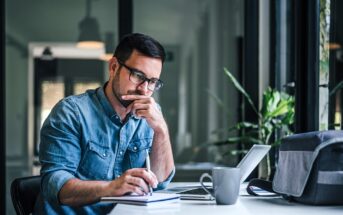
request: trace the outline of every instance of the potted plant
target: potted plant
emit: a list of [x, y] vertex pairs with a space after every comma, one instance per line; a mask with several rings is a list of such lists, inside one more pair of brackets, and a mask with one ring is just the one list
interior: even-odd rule
[[[224, 68], [224, 73], [235, 87], [244, 97], [255, 113], [258, 119], [257, 123], [242, 121], [235, 124], [235, 125], [228, 129], [230, 135], [233, 131], [239, 131], [239, 136], [231, 136], [222, 141], [215, 142], [215, 145], [220, 146], [227, 144], [240, 143], [246, 151], [250, 147], [252, 143], [257, 144], [266, 144], [276, 146], [280, 143], [282, 136], [290, 134], [291, 131], [289, 126], [293, 124], [294, 120], [294, 97], [287, 94], [268, 87], [263, 94], [263, 102], [260, 111], [256, 106], [249, 95], [235, 78], [229, 71], [228, 69]], [[271, 171], [271, 167], [269, 154], [259, 167], [259, 177], [267, 179], [269, 178]], [[273, 136], [279, 129], [284, 134], [280, 136]]]

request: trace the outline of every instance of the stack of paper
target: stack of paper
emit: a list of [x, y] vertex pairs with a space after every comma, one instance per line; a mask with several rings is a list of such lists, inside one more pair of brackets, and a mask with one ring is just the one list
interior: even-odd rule
[[144, 206], [159, 204], [164, 203], [168, 203], [172, 202], [179, 201], [180, 197], [180, 195], [179, 194], [167, 193], [157, 193], [155, 192], [151, 195], [143, 195], [143, 196], [132, 194], [133, 195], [128, 195], [117, 197], [103, 197], [102, 196], [101, 201], [106, 202], [110, 202], [126, 204], [141, 205], [146, 205]]

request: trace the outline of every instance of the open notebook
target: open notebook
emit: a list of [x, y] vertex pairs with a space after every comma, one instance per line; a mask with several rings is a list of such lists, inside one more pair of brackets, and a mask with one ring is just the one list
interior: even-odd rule
[[151, 195], [136, 195], [134, 194], [116, 197], [102, 197], [101, 200], [103, 202], [109, 202], [126, 204], [139, 205], [147, 206], [152, 205], [158, 205], [177, 201], [181, 198], [179, 194], [169, 193], [157, 193], [155, 192]]

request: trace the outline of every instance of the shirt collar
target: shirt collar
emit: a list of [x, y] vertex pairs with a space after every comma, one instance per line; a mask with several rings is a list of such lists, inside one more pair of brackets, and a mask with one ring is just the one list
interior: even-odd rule
[[136, 116], [136, 115], [131, 112], [128, 114], [129, 118], [132, 118], [138, 120], [142, 118]]
[[117, 116], [117, 114], [113, 108], [112, 107], [105, 94], [105, 88], [108, 82], [106, 82], [102, 87], [98, 88], [96, 93], [99, 100], [107, 116], [111, 118], [112, 117]]

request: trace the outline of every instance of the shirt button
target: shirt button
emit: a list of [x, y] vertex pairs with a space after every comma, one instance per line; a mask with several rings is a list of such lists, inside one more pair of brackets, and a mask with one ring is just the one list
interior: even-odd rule
[[136, 151], [137, 149], [136, 145], [133, 149]]
[[102, 155], [105, 157], [108, 155], [105, 153]]
[[124, 153], [121, 151], [118, 153], [121, 155]]

